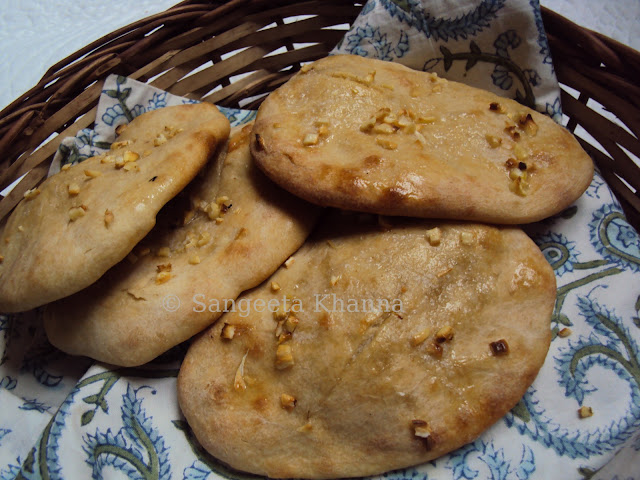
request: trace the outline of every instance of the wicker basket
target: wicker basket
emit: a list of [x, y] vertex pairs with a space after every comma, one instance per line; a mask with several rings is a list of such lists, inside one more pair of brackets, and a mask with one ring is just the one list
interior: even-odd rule
[[[103, 81], [111, 73], [128, 76], [173, 93], [230, 107], [255, 108], [267, 94], [282, 84], [306, 62], [323, 57], [337, 44], [362, 7], [362, 3], [334, 0], [314, 0], [303, 2], [288, 0], [232, 0], [228, 2], [216, 1], [204, 4], [188, 1], [116, 31], [87, 46], [50, 68], [38, 84], [0, 112], [0, 190], [27, 174], [8, 196], [0, 200], [0, 220], [7, 216], [26, 191], [42, 181], [60, 141], [93, 124]], [[599, 34], [582, 28], [544, 7], [542, 13], [558, 78], [563, 89], [561, 98], [568, 128], [573, 131], [596, 162], [601, 172], [622, 203], [629, 220], [637, 229], [640, 225], [640, 169], [628, 153], [640, 157], [640, 87], [635, 80], [640, 77], [640, 53]], [[620, 122], [610, 121], [611, 116], [602, 114], [603, 109], [614, 114]]]

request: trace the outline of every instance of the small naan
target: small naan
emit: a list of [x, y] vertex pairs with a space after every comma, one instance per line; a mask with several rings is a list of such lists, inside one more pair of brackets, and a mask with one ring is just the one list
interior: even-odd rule
[[502, 224], [517, 224], [537, 221], [562, 211], [578, 198], [589, 185], [593, 175], [593, 164], [571, 133], [547, 117], [516, 102], [476, 88], [440, 78], [433, 74], [413, 70], [399, 64], [340, 54], [310, 64], [267, 98], [260, 107], [255, 125], [252, 150], [258, 164], [272, 180], [297, 195], [319, 205], [390, 215], [466, 220]]
[[550, 320], [556, 296], [554, 273], [537, 246], [520, 229], [480, 225], [410, 221], [389, 226], [387, 230], [360, 224], [351, 216], [333, 218], [264, 284], [237, 299], [238, 311], [226, 314], [192, 343], [178, 375], [179, 406], [205, 450], [235, 469], [276, 478], [334, 478], [372, 475], [432, 460], [477, 438], [519, 401], [543, 364], [550, 343]]
[[24, 311], [70, 295], [92, 284], [114, 265], [123, 259], [154, 226], [157, 212], [191, 181], [229, 136], [229, 122], [214, 105], [204, 103], [164, 108], [143, 114], [134, 119], [112, 145], [109, 154], [93, 157], [63, 170], [47, 179], [35, 190], [28, 192], [8, 219], [0, 235], [0, 312]]
[[255, 166], [249, 152], [250, 124], [232, 136], [228, 145], [191, 185], [161, 213], [163, 220], [133, 251], [130, 257], [112, 268], [94, 285], [72, 296], [49, 305], [45, 311], [45, 329], [52, 344], [68, 353], [87, 356], [116, 365], [131, 366], [147, 362], [199, 332], [222, 314], [225, 300], [232, 301], [243, 291], [260, 283], [281, 265], [304, 241], [314, 224], [320, 209], [294, 197], [271, 182]]

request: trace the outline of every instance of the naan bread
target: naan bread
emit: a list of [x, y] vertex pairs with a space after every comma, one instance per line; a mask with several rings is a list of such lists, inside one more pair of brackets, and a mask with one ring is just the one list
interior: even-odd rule
[[406, 222], [382, 232], [374, 227], [356, 226], [352, 216], [331, 220], [264, 284], [236, 300], [237, 312], [228, 313], [193, 342], [182, 365], [178, 380], [179, 405], [204, 449], [233, 468], [270, 477], [334, 478], [370, 475], [425, 462], [470, 442], [514, 406], [534, 379], [545, 358], [550, 340], [550, 321], [555, 299], [555, 279], [552, 269], [534, 243], [519, 229], [470, 224]]
[[[302, 244], [312, 228], [320, 209], [292, 196], [275, 185], [256, 168], [250, 156], [248, 143], [251, 126], [247, 126], [229, 140], [228, 154], [223, 150], [181, 197], [170, 204], [162, 222], [135, 248], [131, 256], [107, 272], [104, 277], [87, 289], [48, 306], [45, 312], [45, 329], [52, 344], [71, 354], [84, 355], [116, 365], [131, 366], [147, 362], [205, 328], [222, 314], [223, 307], [208, 309], [213, 301], [234, 300], [241, 292], [260, 283], [274, 271]], [[180, 206], [186, 202], [186, 215]]]
[[260, 107], [255, 125], [252, 151], [260, 168], [276, 182], [293, 193], [319, 205], [391, 215], [467, 220], [504, 224], [533, 222], [562, 211], [580, 196], [590, 183], [593, 173], [592, 161], [569, 132], [549, 118], [515, 102], [475, 88], [439, 78], [434, 74], [419, 72], [395, 63], [346, 55], [329, 57], [304, 67], [302, 71], [268, 97]]
[[109, 154], [91, 158], [53, 175], [34, 191], [30, 191], [12, 213], [0, 234], [0, 254], [4, 257], [0, 265], [0, 312], [24, 311], [75, 293], [96, 281], [111, 267], [123, 259], [154, 226], [157, 212], [191, 181], [229, 134], [229, 121], [211, 103], [164, 108], [141, 115], [132, 121], [114, 143]]

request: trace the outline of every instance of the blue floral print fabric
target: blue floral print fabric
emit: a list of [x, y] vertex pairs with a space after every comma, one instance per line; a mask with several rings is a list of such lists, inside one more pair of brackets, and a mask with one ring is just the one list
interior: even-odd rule
[[515, 99], [560, 121], [561, 113], [558, 87], [540, 11], [539, 0], [369, 0], [345, 37], [331, 53], [338, 54], [351, 54], [397, 62], [418, 70], [435, 72], [444, 77], [482, 88]]

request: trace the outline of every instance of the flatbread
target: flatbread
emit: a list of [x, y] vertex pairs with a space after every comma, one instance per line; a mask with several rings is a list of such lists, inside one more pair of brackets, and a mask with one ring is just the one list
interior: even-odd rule
[[[255, 166], [250, 156], [248, 143], [251, 126], [247, 126], [230, 138], [228, 154], [225, 149], [170, 207], [156, 227], [134, 250], [131, 256], [107, 272], [105, 276], [89, 288], [48, 306], [45, 312], [45, 329], [52, 344], [70, 354], [83, 355], [116, 365], [131, 366], [147, 362], [174, 346], [186, 340], [210, 324], [223, 313], [225, 300], [233, 300], [243, 291], [260, 283], [281, 265], [304, 241], [314, 224], [320, 209], [294, 197], [271, 182]], [[220, 308], [209, 307], [216, 301]]]
[[53, 175], [18, 204], [0, 234], [0, 312], [24, 311], [75, 293], [96, 281], [111, 267], [123, 259], [154, 226], [157, 212], [191, 181], [229, 134], [229, 121], [211, 103], [170, 107], [143, 114], [134, 119], [112, 145], [110, 154], [91, 158]]
[[394, 63], [347, 55], [323, 58], [309, 65], [267, 98], [259, 108], [251, 149], [258, 164], [270, 178], [293, 193], [319, 205], [391, 215], [468, 220], [493, 223], [517, 224], [538, 221], [561, 211], [578, 198], [589, 185], [593, 174], [593, 162], [569, 132], [547, 117], [508, 99]]
[[519, 229], [470, 224], [405, 222], [385, 230], [359, 225], [349, 215], [342, 219], [330, 218], [322, 232], [309, 241], [264, 284], [238, 299], [238, 311], [228, 313], [193, 342], [182, 365], [178, 380], [179, 403], [185, 416], [205, 450], [235, 469], [272, 477], [332, 478], [372, 475], [425, 462], [470, 442], [514, 406], [534, 379], [545, 358], [550, 343], [550, 321], [555, 299], [555, 279], [552, 269], [534, 243]]

